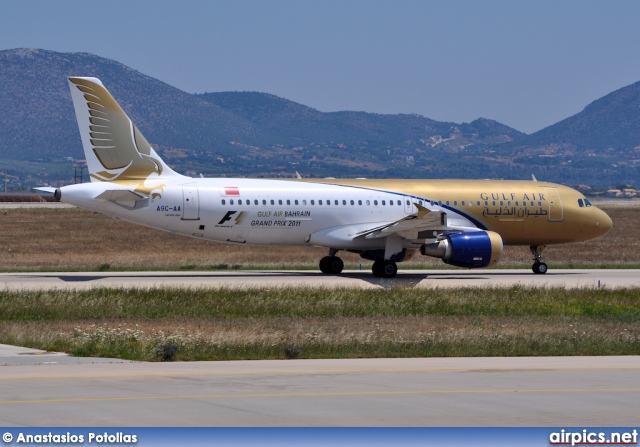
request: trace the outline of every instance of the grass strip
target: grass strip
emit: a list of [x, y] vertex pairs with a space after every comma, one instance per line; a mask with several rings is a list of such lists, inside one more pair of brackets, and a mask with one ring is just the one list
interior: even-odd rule
[[309, 288], [262, 288], [242, 289], [220, 288], [213, 289], [197, 288], [96, 288], [89, 290], [74, 290], [54, 289], [50, 290], [0, 291], [0, 321], [20, 321], [91, 319], [151, 319], [176, 317], [197, 318], [236, 318], [317, 317], [327, 318], [346, 317], [443, 316], [528, 316], [575, 315], [604, 318], [622, 322], [640, 322], [640, 288], [609, 289], [588, 287], [575, 289], [515, 285], [507, 288], [448, 288], [436, 289], [402, 288], [361, 290], [348, 288], [328, 290]]
[[454, 356], [591, 355], [640, 355], [640, 288], [606, 289], [587, 288], [571, 289], [544, 287], [513, 286], [508, 288], [408, 289], [356, 290], [351, 289], [317, 290], [309, 288], [237, 289], [116, 289], [25, 291], [0, 290], [0, 343], [14, 344], [87, 356], [117, 357], [139, 360], [220, 360], [243, 359]]

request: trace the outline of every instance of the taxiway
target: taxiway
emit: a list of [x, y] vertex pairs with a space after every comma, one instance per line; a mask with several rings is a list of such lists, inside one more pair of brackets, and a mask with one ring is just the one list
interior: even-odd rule
[[0, 367], [0, 426], [638, 426], [640, 422], [640, 356], [622, 357], [457, 358], [249, 361], [172, 363], [51, 364]]
[[278, 287], [368, 288], [411, 287], [429, 288], [442, 287], [506, 287], [516, 285], [575, 288], [580, 287], [640, 287], [640, 270], [619, 270], [613, 269], [591, 270], [551, 270], [545, 275], [535, 275], [529, 270], [410, 270], [400, 271], [395, 279], [377, 279], [368, 271], [345, 271], [342, 275], [329, 276], [313, 271], [216, 271], [194, 272], [104, 272], [42, 273], [0, 273], [0, 287], [10, 290], [64, 288], [84, 289], [98, 287], [226, 287], [231, 288]]

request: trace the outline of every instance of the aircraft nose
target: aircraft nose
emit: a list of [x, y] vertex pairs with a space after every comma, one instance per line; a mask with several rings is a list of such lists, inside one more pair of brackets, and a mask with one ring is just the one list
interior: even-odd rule
[[596, 209], [597, 213], [595, 217], [595, 223], [597, 230], [599, 234], [597, 235], [601, 236], [605, 234], [612, 228], [613, 224], [612, 219], [603, 211], [599, 209]]

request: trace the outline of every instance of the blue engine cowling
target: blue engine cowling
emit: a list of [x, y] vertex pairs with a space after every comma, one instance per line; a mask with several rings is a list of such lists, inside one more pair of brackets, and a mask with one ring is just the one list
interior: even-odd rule
[[491, 231], [476, 231], [472, 232], [442, 234], [437, 242], [430, 244], [424, 244], [419, 251], [424, 255], [441, 258], [445, 263], [456, 266], [468, 268], [480, 268], [495, 265], [499, 260], [502, 254], [503, 248], [502, 240], [499, 234]]

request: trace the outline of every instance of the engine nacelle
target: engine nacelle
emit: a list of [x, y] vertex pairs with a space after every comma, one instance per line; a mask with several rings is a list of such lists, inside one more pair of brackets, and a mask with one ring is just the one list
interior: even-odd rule
[[424, 255], [441, 258], [445, 263], [456, 266], [470, 268], [480, 268], [495, 265], [499, 260], [502, 254], [503, 248], [503, 243], [499, 234], [491, 231], [476, 231], [474, 232], [456, 233], [442, 234], [438, 242], [422, 245], [420, 252]]

